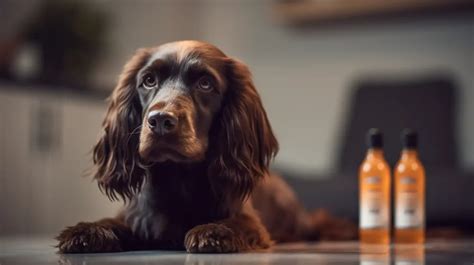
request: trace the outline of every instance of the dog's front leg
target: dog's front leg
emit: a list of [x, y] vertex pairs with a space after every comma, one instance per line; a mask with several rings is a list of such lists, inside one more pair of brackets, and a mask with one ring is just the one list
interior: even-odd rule
[[61, 232], [56, 238], [59, 241], [57, 246], [60, 253], [87, 253], [110, 252], [115, 252], [131, 250], [133, 239], [133, 234], [130, 228], [125, 224], [121, 218], [108, 218], [93, 222], [80, 222], [74, 226], [68, 227]]
[[255, 214], [240, 213], [227, 219], [213, 223], [199, 225], [188, 231], [185, 237], [185, 247], [188, 252], [197, 253], [219, 253], [238, 252], [268, 248], [272, 243], [269, 235], [266, 229]]

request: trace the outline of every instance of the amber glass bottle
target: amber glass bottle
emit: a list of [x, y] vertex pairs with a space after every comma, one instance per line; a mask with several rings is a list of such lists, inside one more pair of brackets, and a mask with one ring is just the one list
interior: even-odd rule
[[367, 140], [368, 150], [365, 158], [360, 167], [359, 174], [359, 233], [361, 243], [378, 244], [386, 244], [390, 243], [390, 170], [383, 154], [383, 137], [381, 132], [377, 129], [370, 129], [367, 136]]
[[402, 133], [402, 142], [403, 148], [400, 159], [396, 165], [394, 174], [395, 190], [395, 242], [400, 243], [423, 243], [425, 238], [425, 171], [423, 166], [418, 157], [418, 150], [417, 152], [418, 141], [416, 132], [406, 129]]

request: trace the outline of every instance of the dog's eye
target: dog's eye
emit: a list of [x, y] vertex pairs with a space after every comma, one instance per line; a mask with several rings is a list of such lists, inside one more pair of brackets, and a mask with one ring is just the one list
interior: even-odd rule
[[152, 73], [148, 73], [144, 75], [143, 80], [143, 86], [148, 89], [150, 89], [155, 88], [157, 84], [157, 80], [155, 76], [156, 75], [150, 74]]
[[205, 92], [208, 92], [212, 90], [213, 88], [213, 84], [211, 78], [207, 76], [205, 76], [199, 79], [197, 84], [197, 88]]

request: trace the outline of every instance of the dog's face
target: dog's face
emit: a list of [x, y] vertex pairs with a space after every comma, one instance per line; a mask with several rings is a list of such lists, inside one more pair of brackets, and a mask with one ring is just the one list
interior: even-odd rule
[[[177, 163], [190, 163], [199, 162], [207, 171], [197, 174], [207, 176], [206, 181], [237, 198], [243, 198], [251, 191], [256, 181], [267, 173], [269, 160], [277, 153], [278, 144], [274, 136], [259, 95], [254, 86], [248, 68], [242, 63], [227, 56], [216, 47], [206, 43], [194, 41], [183, 41], [170, 43], [153, 48], [140, 49], [127, 63], [110, 98], [107, 113], [103, 123], [104, 133], [94, 148], [95, 178], [109, 197], [115, 199], [117, 194], [125, 199], [130, 198], [140, 189], [145, 177], [150, 176], [149, 166], [166, 162]], [[160, 174], [154, 170], [153, 175]]]
[[204, 160], [206, 153], [210, 128], [216, 114], [220, 109], [226, 89], [225, 61], [226, 57], [221, 51], [210, 45], [198, 42], [187, 41], [177, 43], [165, 44], [151, 51], [150, 55], [145, 64], [138, 72], [136, 76], [136, 88], [139, 96], [143, 119], [140, 132], [139, 153], [143, 160], [153, 162], [163, 162], [169, 160], [176, 162], [191, 162]]

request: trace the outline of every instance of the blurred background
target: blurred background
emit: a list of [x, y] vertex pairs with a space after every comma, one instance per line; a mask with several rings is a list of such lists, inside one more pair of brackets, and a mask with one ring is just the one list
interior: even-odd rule
[[84, 177], [91, 166], [90, 150], [97, 139], [105, 109], [105, 99], [112, 90], [123, 65], [137, 48], [153, 46], [174, 40], [192, 39], [203, 40], [216, 45], [229, 55], [241, 59], [249, 65], [281, 147], [273, 168], [289, 181], [308, 208], [323, 207], [334, 213], [357, 221], [357, 167], [365, 156], [364, 134], [371, 127], [379, 127], [385, 132], [387, 160], [395, 165], [400, 149], [399, 133], [403, 127], [410, 127], [419, 131], [421, 158], [427, 169], [427, 219], [429, 227], [451, 227], [472, 228], [474, 218], [474, 2], [461, 0], [410, 0], [396, 1], [358, 0], [302, 0], [298, 1], [264, 0], [14, 0], [1, 0], [0, 5], [0, 220], [0, 235], [25, 234], [55, 234], [64, 226], [114, 215], [122, 204], [109, 202], [90, 178]]

